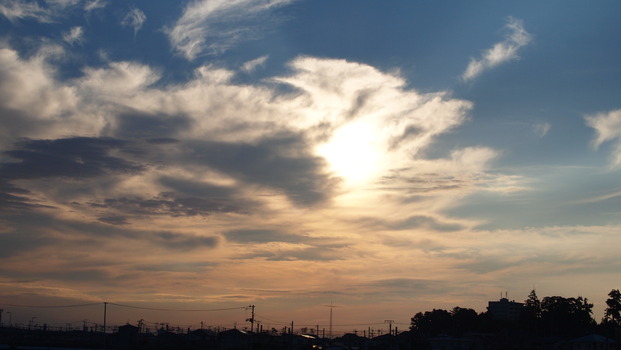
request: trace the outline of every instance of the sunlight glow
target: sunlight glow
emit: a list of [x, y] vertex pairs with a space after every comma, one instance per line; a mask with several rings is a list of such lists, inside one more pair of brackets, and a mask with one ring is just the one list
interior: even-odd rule
[[359, 121], [347, 124], [336, 131], [328, 142], [317, 147], [317, 153], [326, 159], [330, 165], [331, 169], [336, 175], [342, 177], [349, 185], [360, 184], [370, 180], [378, 175], [382, 169], [381, 162], [383, 154], [382, 146], [376, 135], [377, 131], [373, 125], [367, 121], [359, 120]]

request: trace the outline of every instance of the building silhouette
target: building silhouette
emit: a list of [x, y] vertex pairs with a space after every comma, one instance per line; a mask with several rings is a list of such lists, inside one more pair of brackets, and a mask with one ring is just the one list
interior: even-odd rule
[[511, 301], [505, 297], [500, 299], [499, 301], [489, 301], [487, 309], [492, 318], [500, 320], [518, 321], [521, 312], [524, 305], [523, 303], [517, 302], [515, 300]]

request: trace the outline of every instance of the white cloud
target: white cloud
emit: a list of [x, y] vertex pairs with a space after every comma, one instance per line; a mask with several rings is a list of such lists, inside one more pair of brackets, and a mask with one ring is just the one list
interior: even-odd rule
[[69, 32], [65, 32], [63, 35], [63, 40], [69, 44], [72, 45], [77, 43], [78, 44], [82, 43], [83, 37], [84, 31], [83, 33], [83, 28], [79, 26], [75, 26], [77, 27], [72, 27]]
[[265, 56], [262, 56], [244, 63], [241, 69], [245, 72], [249, 73], [260, 67], [264, 66], [268, 58], [268, 55], [263, 55]]
[[185, 8], [182, 16], [168, 32], [169, 39], [174, 50], [191, 60], [204, 52], [215, 54], [225, 51], [239, 42], [257, 35], [256, 23], [263, 25], [269, 24], [270, 19], [267, 15], [274, 9], [292, 2], [294, 0], [269, 0], [265, 1], [239, 0], [202, 0], [192, 2]]
[[1, 118], [3, 126], [1, 130], [3, 141], [7, 142], [17, 137], [53, 137], [62, 134], [72, 134], [72, 128], [68, 123], [70, 119], [74, 123], [75, 131], [81, 130], [79, 123], [66, 115], [73, 115], [78, 102], [75, 87], [67, 86], [55, 80], [56, 71], [47, 61], [50, 56], [55, 57], [62, 54], [62, 49], [56, 46], [41, 48], [38, 53], [32, 57], [25, 59], [20, 58], [16, 51], [8, 48], [0, 48], [0, 108], [4, 111]]
[[84, 6], [84, 10], [88, 13], [98, 9], [104, 8], [107, 6], [107, 2], [103, 0], [92, 0], [87, 2]]
[[0, 2], [0, 13], [8, 19], [12, 21], [28, 18], [33, 18], [40, 22], [52, 22], [53, 14], [47, 9], [43, 8], [36, 2], [28, 2], [9, 0], [4, 0]]
[[551, 128], [551, 124], [546, 122], [541, 122], [533, 125], [533, 132], [540, 138], [544, 137], [549, 131]]
[[477, 77], [485, 71], [507, 61], [517, 59], [518, 57], [517, 53], [519, 49], [528, 44], [531, 40], [531, 35], [524, 29], [521, 21], [510, 17], [505, 27], [509, 32], [503, 41], [497, 43], [491, 48], [485, 51], [480, 59], [472, 59], [462, 76], [463, 81], [468, 81]]
[[12, 0], [0, 0], [0, 14], [1, 14], [11, 21], [20, 20], [28, 18], [32, 18], [39, 22], [46, 23], [56, 22], [58, 18], [65, 15], [65, 10], [68, 8], [77, 6], [81, 0], [46, 0], [42, 3], [34, 1]]
[[587, 125], [595, 129], [596, 133], [596, 137], [592, 142], [592, 146], [596, 149], [605, 142], [616, 140], [612, 152], [611, 159], [611, 167], [617, 167], [621, 165], [621, 109], [611, 111], [595, 114], [593, 115], [585, 116], [585, 120]]
[[130, 62], [112, 62], [108, 67], [95, 69], [91, 68], [85, 69], [85, 75], [80, 81], [79, 86], [83, 89], [90, 91], [94, 94], [101, 94], [108, 96], [130, 95], [141, 91], [157, 81], [160, 77], [158, 73], [150, 68], [150, 67]]
[[137, 34], [137, 33], [142, 27], [147, 18], [144, 12], [137, 8], [132, 8], [124, 17], [121, 23], [124, 26], [128, 26], [134, 28], [134, 38]]

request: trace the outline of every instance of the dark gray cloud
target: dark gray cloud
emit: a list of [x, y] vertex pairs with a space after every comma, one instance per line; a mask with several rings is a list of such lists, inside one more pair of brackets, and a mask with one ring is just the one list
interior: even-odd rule
[[18, 256], [28, 251], [34, 251], [40, 248], [58, 243], [57, 240], [37, 232], [28, 232], [28, 233], [17, 231], [13, 231], [0, 234], [0, 258], [6, 258], [14, 256]]
[[165, 139], [191, 127], [192, 123], [190, 118], [186, 116], [172, 116], [164, 114], [151, 114], [135, 111], [122, 114], [117, 117], [117, 124], [114, 133], [117, 137], [124, 138], [133, 138], [159, 140]]
[[387, 229], [400, 231], [403, 230], [408, 230], [420, 228], [425, 228], [440, 232], [452, 232], [466, 229], [463, 225], [457, 223], [445, 222], [431, 216], [415, 215], [399, 221], [390, 221], [374, 218], [358, 218], [357, 223], [361, 224], [368, 228], [373, 227], [379, 230]]
[[[56, 253], [66, 257], [68, 253], [72, 256], [94, 250], [107, 249], [109, 244], [127, 243], [128, 248], [137, 243], [149, 245], [155, 248], [177, 251], [188, 251], [215, 248], [219, 241], [219, 236], [197, 235], [166, 231], [142, 230], [134, 229], [129, 226], [108, 225], [101, 222], [83, 222], [67, 220], [63, 220], [48, 214], [31, 211], [27, 211], [10, 215], [11, 231], [0, 234], [0, 257], [18, 256], [26, 253], [48, 248], [54, 247]], [[108, 218], [109, 221], [122, 220], [122, 218]], [[148, 249], [139, 254], [151, 254]], [[54, 234], [50, 233], [49, 228], [54, 227]], [[109, 265], [110, 261], [104, 264]]]
[[237, 190], [235, 187], [227, 186], [219, 186], [202, 182], [198, 182], [189, 180], [176, 178], [168, 176], [159, 178], [159, 183], [176, 192], [180, 195], [216, 198], [222, 199], [227, 198], [233, 200], [231, 197], [237, 196]]
[[449, 232], [458, 231], [465, 228], [459, 224], [442, 222], [433, 217], [425, 216], [412, 216], [400, 222], [389, 225], [391, 229], [399, 230], [403, 230], [416, 228], [423, 227], [429, 228], [435, 231], [445, 232]]
[[289, 249], [277, 251], [261, 251], [254, 253], [240, 256], [238, 259], [250, 259], [263, 258], [270, 261], [327, 261], [342, 260], [346, 258], [342, 250], [348, 246], [345, 244], [333, 244], [331, 245], [320, 245], [299, 249]]
[[228, 241], [239, 243], [261, 243], [280, 242], [295, 243], [306, 242], [312, 240], [309, 237], [285, 233], [273, 230], [236, 230], [234, 231], [225, 232], [224, 235]]
[[139, 271], [156, 272], [193, 272], [202, 271], [206, 269], [212, 267], [220, 265], [215, 263], [209, 262], [170, 262], [168, 263], [151, 264], [143, 265], [138, 265], [134, 268]]
[[106, 138], [75, 137], [55, 140], [26, 140], [17, 143], [14, 149], [3, 152], [8, 156], [16, 160], [16, 162], [4, 163], [0, 169], [4, 178], [9, 179], [37, 179], [54, 177], [83, 178], [101, 176], [116, 173], [134, 173], [143, 170], [143, 166], [109, 154], [112, 151], [138, 152], [130, 148], [128, 142], [116, 139]]
[[380, 288], [378, 289], [389, 291], [396, 293], [405, 293], [409, 294], [426, 292], [427, 293], [436, 291], [439, 292], [446, 286], [446, 282], [435, 280], [407, 278], [393, 278], [391, 279], [383, 279], [369, 282], [361, 285], [363, 287], [370, 287], [374, 289]]
[[50, 206], [39, 204], [29, 199], [30, 191], [17, 187], [7, 181], [0, 178], [0, 213], [4, 213], [9, 211], [33, 209], [36, 208], [51, 208]]
[[[454, 190], [464, 187], [464, 181], [451, 176], [434, 173], [419, 174], [418, 176], [403, 176], [399, 174], [399, 171], [395, 171], [392, 175], [384, 176], [381, 181], [382, 184], [388, 186], [399, 186], [404, 193], [415, 195], [423, 193], [428, 193], [441, 191]], [[410, 169], [401, 169], [405, 171]]]
[[114, 225], [123, 225], [128, 224], [128, 220], [127, 222], [128, 217], [126, 216], [122, 216], [118, 215], [120, 216], [110, 216], [100, 217], [97, 219], [101, 222]]
[[263, 140], [256, 144], [245, 143], [241, 144], [218, 142], [197, 142], [193, 144], [194, 150], [193, 156], [195, 160], [214, 168], [247, 183], [257, 184], [274, 189], [283, 193], [295, 204], [301, 206], [311, 206], [325, 201], [329, 199], [336, 184], [335, 179], [330, 177], [325, 171], [325, 161], [321, 158], [311, 155], [306, 144], [301, 137], [291, 134]]
[[[113, 210], [123, 215], [102, 216], [99, 220], [113, 224], [117, 224], [122, 223], [131, 216], [167, 215], [172, 217], [189, 216], [207, 216], [214, 213], [244, 213], [244, 209], [226, 198], [184, 197], [172, 192], [164, 192], [155, 197], [147, 199], [138, 197], [107, 198], [102, 202], [90, 202], [88, 205], [95, 208]], [[125, 220], [117, 220], [122, 217]], [[105, 218], [113, 218], [106, 221]]]
[[154, 233], [152, 237], [164, 247], [176, 250], [191, 250], [203, 247], [204, 248], [212, 248], [216, 246], [218, 242], [217, 237], [209, 236], [195, 236], [165, 232]]

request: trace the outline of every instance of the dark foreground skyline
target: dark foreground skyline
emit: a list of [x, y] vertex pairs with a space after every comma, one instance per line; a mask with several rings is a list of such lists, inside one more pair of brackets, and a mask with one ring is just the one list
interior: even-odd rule
[[546, 296], [541, 301], [533, 289], [523, 304], [505, 298], [490, 302], [487, 312], [478, 313], [472, 309], [456, 307], [449, 311], [441, 309], [416, 313], [412, 318], [409, 329], [404, 331], [393, 326], [393, 320], [387, 320], [390, 324], [388, 333], [372, 328], [339, 334], [326, 333], [325, 329], [303, 327], [296, 330], [292, 322], [291, 327], [264, 329], [255, 318], [254, 307], [250, 306], [253, 318], [248, 319], [256, 328], [241, 330], [236, 327], [232, 329], [204, 327], [195, 330], [175, 327], [162, 323], [151, 330], [142, 318], [137, 325], [127, 324], [114, 328], [110, 333], [88, 327], [86, 321], [81, 329], [52, 330], [46, 325], [42, 328], [29, 324], [28, 328], [13, 327], [0, 327], [0, 344], [14, 347], [33, 346], [84, 348], [139, 349], [288, 349], [434, 349], [438, 348], [517, 349], [578, 349], [589, 346], [604, 350], [618, 349], [621, 344], [621, 292], [615, 288], [608, 295], [605, 317], [598, 323], [591, 317], [593, 304], [581, 297]]

